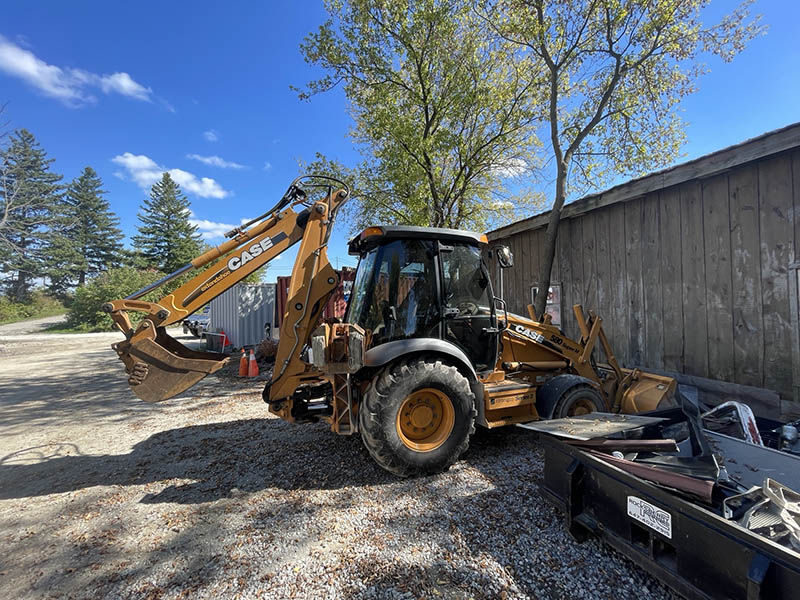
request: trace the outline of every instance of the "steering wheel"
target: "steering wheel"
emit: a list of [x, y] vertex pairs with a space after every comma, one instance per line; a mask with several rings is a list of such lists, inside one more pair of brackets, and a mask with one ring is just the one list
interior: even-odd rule
[[479, 311], [479, 307], [476, 303], [466, 300], [460, 302], [457, 306], [459, 312], [459, 316], [466, 315], [477, 315]]

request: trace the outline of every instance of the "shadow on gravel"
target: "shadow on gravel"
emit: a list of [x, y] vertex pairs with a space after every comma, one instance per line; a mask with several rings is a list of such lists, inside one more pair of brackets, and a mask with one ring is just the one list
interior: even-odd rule
[[[157, 433], [135, 445], [130, 453], [121, 455], [81, 455], [77, 447], [57, 446], [30, 448], [0, 458], [0, 499], [29, 497], [72, 491], [100, 485], [138, 485], [175, 479], [195, 481], [170, 485], [158, 493], [145, 495], [141, 501], [145, 503], [165, 502], [191, 504], [210, 502], [242, 492], [252, 492], [271, 487], [283, 489], [326, 489], [387, 483], [396, 479], [376, 466], [364, 450], [358, 437], [349, 438], [333, 435], [325, 425], [294, 425], [272, 418], [242, 420], [177, 428]], [[41, 461], [27, 465], [32, 460]]]
[[30, 371], [40, 375], [27, 378], [5, 379], [0, 376], [0, 427], [55, 423], [67, 423], [99, 417], [111, 417], [115, 420], [120, 421], [133, 417], [135, 413], [146, 412], [148, 405], [139, 401], [134, 402], [125, 380], [124, 369], [114, 356], [109, 357], [110, 349], [85, 352], [81, 354], [82, 369], [76, 373], [75, 357], [68, 355], [45, 359], [38, 356], [31, 357]]
[[[71, 443], [27, 448], [0, 458], [0, 499], [28, 497], [67, 492], [102, 485], [140, 485], [177, 479], [194, 481], [171, 484], [159, 492], [143, 496], [140, 502], [194, 504], [210, 502], [242, 492], [255, 492], [266, 488], [293, 489], [333, 489], [392, 483], [398, 479], [377, 466], [363, 447], [359, 436], [346, 437], [332, 434], [326, 425], [293, 425], [273, 418], [240, 420], [178, 428], [157, 433], [136, 444], [128, 455], [82, 455], [79, 447]], [[503, 432], [478, 432], [464, 458], [482, 471], [490, 471], [499, 454], [517, 447], [532, 436], [507, 430]]]
[[[490, 590], [495, 582], [491, 575], [463, 567], [455, 568], [442, 564], [434, 564], [430, 566], [410, 565], [400, 563], [388, 564], [375, 563], [371, 560], [361, 560], [352, 565], [360, 577], [363, 587], [355, 587], [342, 595], [342, 599], [355, 600], [366, 598], [427, 598], [436, 597], [451, 600], [477, 597], [474, 590], [486, 589]], [[477, 595], [478, 598], [492, 598], [491, 593]]]

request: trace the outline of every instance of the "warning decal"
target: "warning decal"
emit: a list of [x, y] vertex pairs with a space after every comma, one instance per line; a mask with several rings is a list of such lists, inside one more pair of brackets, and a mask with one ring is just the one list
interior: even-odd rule
[[672, 526], [670, 513], [655, 506], [635, 496], [628, 496], [627, 501], [627, 515], [633, 518], [666, 537], [672, 539]]

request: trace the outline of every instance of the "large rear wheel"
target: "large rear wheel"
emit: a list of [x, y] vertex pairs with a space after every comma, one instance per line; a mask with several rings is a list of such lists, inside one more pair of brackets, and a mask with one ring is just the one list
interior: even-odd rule
[[437, 473], [448, 469], [467, 448], [470, 435], [474, 432], [475, 400], [468, 379], [453, 366], [434, 358], [414, 358], [393, 363], [386, 367], [373, 378], [364, 396], [359, 412], [360, 428], [363, 442], [373, 458], [385, 469], [400, 476]]

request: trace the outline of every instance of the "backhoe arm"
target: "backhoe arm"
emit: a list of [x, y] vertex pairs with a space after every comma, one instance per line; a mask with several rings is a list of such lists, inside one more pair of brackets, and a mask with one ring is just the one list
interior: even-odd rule
[[[302, 239], [293, 271], [289, 297], [291, 301], [285, 327], [290, 329], [281, 335], [273, 380], [291, 385], [292, 376], [303, 372], [307, 367], [298, 357], [328, 297], [338, 284], [338, 277], [327, 260], [326, 247], [337, 210], [349, 197], [347, 186], [333, 193], [330, 185], [331, 179], [317, 176], [307, 176], [294, 181], [277, 206], [264, 215], [226, 234], [230, 240], [208, 251], [177, 271], [124, 299], [105, 303], [104, 308], [127, 339], [112, 346], [125, 365], [131, 387], [137, 396], [148, 402], [164, 400], [174, 396], [223, 366], [227, 359], [218, 354], [190, 350], [166, 334], [165, 327], [182, 320]], [[179, 276], [214, 262], [211, 266], [156, 302], [143, 301], [139, 298]], [[311, 203], [297, 181], [309, 178], [325, 180], [329, 191], [327, 198]], [[148, 313], [136, 328], [132, 327], [127, 313], [131, 310]]]

